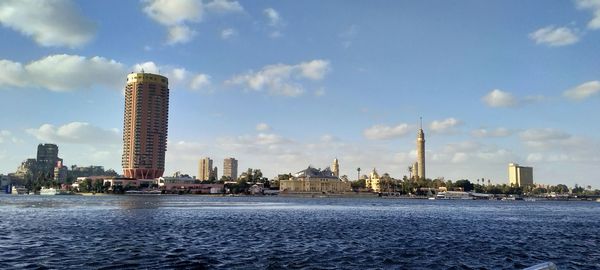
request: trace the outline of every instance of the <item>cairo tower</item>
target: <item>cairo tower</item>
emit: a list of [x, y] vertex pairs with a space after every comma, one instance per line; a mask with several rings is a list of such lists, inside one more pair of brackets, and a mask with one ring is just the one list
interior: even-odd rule
[[125, 99], [122, 166], [125, 177], [139, 179], [152, 179], [161, 177], [164, 173], [166, 144], [167, 140], [169, 98], [168, 79], [161, 75], [146, 73], [132, 73], [127, 76], [127, 82], [125, 88]]
[[425, 179], [425, 137], [424, 132], [422, 128], [422, 120], [421, 118], [420, 128], [417, 135], [417, 157], [416, 168], [414, 168], [416, 171], [416, 178], [419, 179]]

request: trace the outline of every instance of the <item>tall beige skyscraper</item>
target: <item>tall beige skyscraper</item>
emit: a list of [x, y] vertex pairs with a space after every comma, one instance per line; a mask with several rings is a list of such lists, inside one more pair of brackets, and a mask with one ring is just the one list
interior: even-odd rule
[[332, 165], [332, 171], [334, 175], [334, 176], [339, 177], [340, 177], [339, 168], [339, 163], [337, 158], [335, 158]]
[[125, 103], [123, 137], [123, 143], [122, 166], [125, 177], [140, 179], [152, 179], [161, 177], [164, 173], [165, 163], [165, 155], [167, 142], [169, 98], [168, 79], [160, 75], [142, 72], [128, 74], [125, 89]]
[[213, 171], [213, 166], [212, 168], [213, 163], [212, 159], [208, 158], [210, 157], [205, 157], [199, 161], [199, 170], [197, 179], [202, 180], [209, 180], [211, 175]]
[[533, 186], [533, 167], [518, 166], [520, 165], [515, 163], [510, 163], [508, 167], [509, 181], [510, 185], [520, 187], [529, 186]]
[[422, 119], [420, 119], [420, 129], [419, 129], [416, 143], [417, 145], [417, 178], [420, 179], [425, 179], [425, 136], [422, 127]]
[[236, 180], [238, 175], [238, 160], [232, 157], [224, 159], [223, 166], [223, 176], [229, 177], [233, 180]]

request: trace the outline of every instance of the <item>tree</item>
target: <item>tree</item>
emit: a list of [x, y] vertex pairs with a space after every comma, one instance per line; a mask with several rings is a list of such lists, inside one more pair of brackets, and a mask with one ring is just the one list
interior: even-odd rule
[[572, 190], [571, 192], [574, 194], [583, 194], [585, 190], [583, 190], [585, 189], [577, 184], [575, 184], [575, 186]]
[[220, 183], [224, 183], [227, 182], [232, 181], [232, 178], [229, 176], [227, 176], [223, 175], [218, 182]]
[[358, 179], [360, 180], [352, 181], [351, 183], [351, 187], [354, 189], [362, 189], [366, 188], [366, 180], [364, 179]]
[[263, 175], [260, 169], [254, 169], [252, 175], [252, 181], [256, 183], [257, 182], [262, 181]]
[[561, 194], [568, 193], [569, 191], [568, 187], [566, 185], [562, 184], [558, 184], [558, 185], [550, 187], [550, 191], [553, 192]]
[[455, 182], [454, 185], [455, 187], [459, 187], [461, 188], [466, 192], [471, 191], [473, 190], [474, 186], [470, 181], [466, 179], [462, 179]]

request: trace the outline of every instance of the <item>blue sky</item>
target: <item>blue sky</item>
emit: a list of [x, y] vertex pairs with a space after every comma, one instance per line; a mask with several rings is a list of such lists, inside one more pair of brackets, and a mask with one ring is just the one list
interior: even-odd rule
[[496, 183], [506, 183], [508, 163], [515, 162], [534, 167], [534, 182], [546, 184], [566, 183], [600, 187], [600, 126], [597, 121], [600, 89], [600, 1], [264, 1], [184, 0], [174, 1], [1, 1], [0, 6], [0, 87], [0, 173], [12, 173], [23, 159], [34, 157], [37, 143], [58, 143], [66, 165], [102, 165], [120, 170], [123, 88], [126, 74], [133, 71], [159, 72], [169, 77], [171, 94], [166, 174], [178, 171], [196, 175], [198, 159], [205, 156], [213, 157], [221, 173], [223, 157], [235, 156], [241, 168], [261, 168], [267, 176], [298, 171], [311, 164], [317, 167], [327, 167], [337, 156], [343, 173], [355, 179], [357, 166], [365, 173], [373, 168], [399, 178], [407, 174], [407, 167], [414, 162], [418, 118], [422, 115], [427, 144], [427, 177], [453, 179], [490, 179]]

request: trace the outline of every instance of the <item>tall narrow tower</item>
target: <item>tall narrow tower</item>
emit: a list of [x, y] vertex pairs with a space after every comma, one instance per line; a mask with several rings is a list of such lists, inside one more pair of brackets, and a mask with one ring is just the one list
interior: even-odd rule
[[424, 133], [422, 127], [422, 118], [420, 118], [420, 128], [418, 132], [417, 141], [417, 161], [418, 165], [417, 172], [417, 178], [420, 179], [424, 179], [425, 177], [425, 142]]
[[165, 76], [141, 72], [128, 74], [125, 89], [125, 103], [123, 137], [123, 145], [122, 166], [125, 177], [140, 179], [151, 179], [160, 177], [164, 174], [166, 146], [167, 142], [169, 97], [168, 80]]
[[332, 171], [334, 175], [335, 176], [339, 178], [340, 177], [339, 172], [339, 163], [337, 158], [335, 158], [332, 165]]

